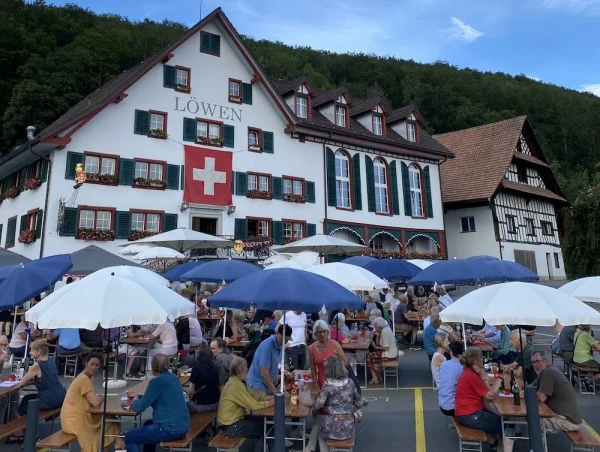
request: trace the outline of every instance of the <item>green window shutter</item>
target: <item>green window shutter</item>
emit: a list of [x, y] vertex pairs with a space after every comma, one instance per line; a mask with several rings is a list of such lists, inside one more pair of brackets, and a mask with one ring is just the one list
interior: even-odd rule
[[236, 195], [242, 196], [246, 196], [247, 192], [247, 174], [244, 172], [236, 172], [236, 180], [235, 184], [236, 188]]
[[135, 167], [135, 163], [133, 159], [120, 158], [119, 169], [119, 185], [124, 185], [133, 186], [134, 181]]
[[242, 84], [242, 103], [252, 105], [252, 90], [253, 88], [251, 84], [243, 83]]
[[36, 239], [37, 239], [41, 238], [42, 232], [43, 220], [43, 216], [44, 212], [41, 208], [37, 213], [36, 225], [35, 234]]
[[167, 65], [165, 64], [163, 67], [163, 71], [164, 77], [163, 86], [166, 88], [176, 88], [176, 82], [177, 72], [175, 66]]
[[220, 56], [220, 36], [211, 34], [209, 33], [201, 32], [201, 45], [200, 43], [201, 52], [211, 54], [216, 56]]
[[272, 199], [281, 200], [283, 195], [282, 178], [280, 177], [273, 177], [272, 180]]
[[403, 162], [401, 162], [402, 185], [403, 189], [404, 207], [404, 212], [405, 216], [412, 216], [412, 211], [410, 193], [408, 166]]
[[429, 166], [426, 166], [423, 171], [424, 182], [426, 199], [426, 212], [428, 218], [433, 218], [433, 213], [432, 196], [430, 178], [430, 173]]
[[375, 194], [374, 173], [374, 169], [373, 160], [367, 155], [365, 155], [365, 162], [367, 185], [368, 207], [368, 212], [375, 212], [376, 210]]
[[5, 242], [5, 248], [7, 248], [11, 246], [14, 246], [15, 242], [16, 234], [16, 218], [12, 218], [14, 219], [9, 220], [7, 224], [7, 232]]
[[284, 240], [283, 235], [283, 222], [281, 221], [273, 221], [272, 224], [272, 233], [273, 243], [276, 245], [283, 245]]
[[150, 113], [147, 111], [135, 110], [134, 133], [137, 134], [148, 136], [150, 132]]
[[306, 236], [309, 237], [316, 235], [316, 224], [308, 223], [306, 225]]
[[180, 172], [181, 176], [180, 181], [180, 189], [183, 190], [184, 190], [185, 187], [184, 182], [185, 167], [186, 166], [182, 165], [180, 167]]
[[26, 230], [27, 226], [27, 215], [22, 215], [20, 221], [20, 226], [19, 233], [20, 233]]
[[75, 237], [78, 227], [77, 223], [78, 215], [78, 209], [71, 207], [65, 207], [64, 211], [62, 224], [59, 230], [59, 236]]
[[216, 35], [212, 35], [211, 43], [210, 48], [211, 53], [216, 56], [220, 56], [220, 36]]
[[0, 224], [0, 242], [1, 244], [2, 236], [3, 228], [3, 224]]
[[398, 188], [398, 183], [397, 172], [396, 161], [392, 161], [390, 165], [391, 188], [392, 192], [391, 194], [392, 206], [392, 211], [394, 215], [400, 215], [399, 197]]
[[336, 180], [335, 157], [335, 153], [331, 149], [327, 147], [326, 149], [327, 171], [327, 178], [328, 200], [328, 205], [333, 207], [337, 207], [336, 186]]
[[41, 170], [40, 179], [42, 182], [46, 182], [47, 180], [49, 165], [49, 161], [44, 159], [43, 161], [42, 159], [42, 166]]
[[360, 162], [360, 154], [356, 153], [352, 159], [353, 181], [354, 207], [355, 210], [362, 210], [362, 187], [361, 183]]
[[67, 152], [65, 175], [65, 179], [74, 181], [75, 177], [76, 164], [83, 164], [84, 160], [84, 154], [70, 151]]
[[208, 53], [210, 53], [211, 47], [211, 35], [203, 32], [201, 32], [201, 42], [200, 46], [201, 48], [201, 52]]
[[234, 146], [235, 129], [234, 126], [230, 125], [223, 125], [223, 146], [226, 147], [233, 148]]
[[163, 231], [161, 232], [166, 232], [177, 229], [178, 225], [178, 214], [165, 214], [164, 217], [163, 227]]
[[235, 193], [235, 181], [236, 177], [235, 175], [235, 171], [232, 171], [231, 184], [231, 194], [234, 195]]
[[31, 178], [32, 172], [32, 166], [36, 164], [35, 163], [30, 165], [29, 165], [24, 168], [24, 178], [25, 180], [29, 180]]
[[310, 203], [315, 203], [316, 201], [315, 186], [315, 182], [310, 181], [306, 181], [306, 201]]
[[167, 184], [167, 189], [178, 190], [179, 188], [179, 182], [180, 184], [179, 178], [180, 166], [176, 165], [168, 164], [167, 167], [167, 178], [166, 176]]
[[3, 179], [2, 182], [2, 194], [6, 193], [6, 191], [10, 188], [12, 180], [12, 174]]
[[183, 141], [196, 142], [197, 138], [196, 134], [197, 132], [197, 121], [192, 118], [184, 118], [183, 123]]
[[246, 240], [247, 238], [247, 220], [245, 219], [235, 219], [234, 234], [234, 238], [237, 240]]
[[115, 239], [129, 239], [131, 231], [131, 213], [128, 211], [117, 211], [115, 218]]
[[269, 153], [273, 154], [274, 152], [274, 137], [273, 132], [269, 132], [263, 131], [262, 134], [263, 141], [262, 142], [263, 146], [263, 150], [261, 150], [265, 153]]

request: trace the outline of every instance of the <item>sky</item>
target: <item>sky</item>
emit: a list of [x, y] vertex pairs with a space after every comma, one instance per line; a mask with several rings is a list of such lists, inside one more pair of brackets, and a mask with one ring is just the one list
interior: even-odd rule
[[483, 71], [504, 72], [512, 75], [523, 74], [533, 79], [600, 95], [600, 0], [318, 0], [175, 0], [48, 0], [57, 5], [75, 3], [99, 13], [115, 13], [136, 20], [149, 19], [159, 21], [166, 19], [191, 26], [214, 9], [220, 6], [240, 33], [258, 39], [276, 40], [291, 45], [305, 46], [338, 52], [361, 52], [410, 59], [427, 63], [441, 60], [462, 68], [468, 67]]

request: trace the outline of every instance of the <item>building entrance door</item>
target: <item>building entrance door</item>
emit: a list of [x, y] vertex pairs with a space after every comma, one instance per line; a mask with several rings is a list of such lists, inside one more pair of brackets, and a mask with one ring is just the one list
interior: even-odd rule
[[547, 266], [548, 270], [548, 275], [550, 280], [552, 280], [554, 276], [553, 273], [554, 262], [553, 261], [552, 254], [550, 253], [546, 253]]
[[193, 217], [192, 220], [192, 230], [212, 235], [216, 235], [217, 231], [217, 219], [213, 218]]

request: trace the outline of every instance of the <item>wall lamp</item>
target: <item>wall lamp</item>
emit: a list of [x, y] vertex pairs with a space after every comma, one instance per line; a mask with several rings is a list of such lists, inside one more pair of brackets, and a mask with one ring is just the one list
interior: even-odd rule
[[183, 212], [189, 209], [189, 202], [185, 201], [184, 200], [181, 204], [181, 206], [180, 211]]
[[228, 216], [236, 212], [236, 206], [234, 205], [230, 205], [229, 207], [228, 205], [227, 212]]

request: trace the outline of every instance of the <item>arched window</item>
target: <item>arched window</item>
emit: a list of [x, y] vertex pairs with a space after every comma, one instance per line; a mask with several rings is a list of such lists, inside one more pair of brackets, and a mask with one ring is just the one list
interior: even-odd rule
[[408, 167], [409, 175], [409, 181], [411, 201], [411, 212], [412, 216], [417, 217], [423, 217], [423, 204], [421, 176], [421, 171], [419, 167], [413, 163]]
[[348, 155], [339, 149], [335, 154], [336, 187], [336, 206], [343, 208], [351, 208], [350, 185], [350, 166]]
[[387, 176], [387, 165], [380, 159], [378, 158], [373, 161], [374, 169], [374, 179], [375, 191], [376, 211], [378, 213], [389, 213], [388, 193]]

